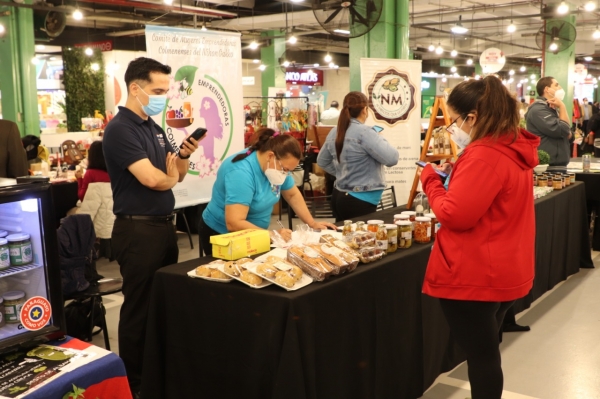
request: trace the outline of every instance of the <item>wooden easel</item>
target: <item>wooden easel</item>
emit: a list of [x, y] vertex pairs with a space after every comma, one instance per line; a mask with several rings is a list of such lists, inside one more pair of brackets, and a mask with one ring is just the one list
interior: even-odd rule
[[[447, 112], [445, 100], [443, 96], [436, 96], [431, 112], [430, 121], [424, 141], [423, 147], [420, 156], [419, 160], [426, 162], [431, 162], [443, 160], [457, 159], [457, 151], [456, 144], [450, 139], [451, 149], [451, 154], [427, 155], [428, 150], [433, 131], [438, 127], [447, 126], [452, 122]], [[406, 208], [410, 209], [416, 196], [419, 179], [418, 171], [416, 171], [415, 176]], [[443, 119], [437, 119], [438, 110], [442, 110]], [[449, 134], [448, 132], [444, 131], [444, 134]]]

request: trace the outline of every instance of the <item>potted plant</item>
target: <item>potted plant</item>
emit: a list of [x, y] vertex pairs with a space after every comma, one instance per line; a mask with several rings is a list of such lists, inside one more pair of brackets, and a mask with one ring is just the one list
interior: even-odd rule
[[538, 155], [539, 163], [535, 168], [534, 166], [534, 171], [538, 174], [542, 173], [546, 171], [549, 165], [550, 157], [548, 153], [542, 150], [538, 150]]

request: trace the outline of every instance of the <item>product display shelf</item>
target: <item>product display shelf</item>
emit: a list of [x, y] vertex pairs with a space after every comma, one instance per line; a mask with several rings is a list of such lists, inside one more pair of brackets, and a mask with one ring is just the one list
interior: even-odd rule
[[7, 324], [1, 327], [0, 328], [0, 339], [3, 339], [10, 338], [18, 334], [20, 334], [24, 331], [26, 331], [21, 323], [7, 323]]
[[22, 273], [24, 272], [33, 270], [42, 267], [42, 265], [34, 264], [27, 264], [29, 265], [17, 266], [12, 266], [6, 270], [0, 271], [0, 278]]

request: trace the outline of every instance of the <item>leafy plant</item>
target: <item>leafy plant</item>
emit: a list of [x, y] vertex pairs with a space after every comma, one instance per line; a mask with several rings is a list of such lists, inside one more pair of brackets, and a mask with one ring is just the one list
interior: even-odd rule
[[544, 165], [549, 164], [550, 160], [550, 157], [548, 153], [542, 150], [538, 150], [538, 155], [539, 163], [540, 165]]
[[[105, 109], [104, 93], [104, 65], [101, 50], [95, 49], [92, 56], [88, 56], [84, 53], [84, 49], [71, 47], [67, 48], [63, 47], [63, 61], [64, 65], [63, 82], [66, 94], [65, 102], [66, 108], [68, 130], [74, 132], [81, 130], [81, 118], [89, 116], [94, 114], [94, 110], [101, 110]], [[92, 64], [97, 64], [99, 68], [95, 71], [92, 67]]]

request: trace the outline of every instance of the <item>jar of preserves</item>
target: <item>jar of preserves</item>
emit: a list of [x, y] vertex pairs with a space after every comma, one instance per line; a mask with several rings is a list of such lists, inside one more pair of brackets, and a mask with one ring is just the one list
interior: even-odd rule
[[565, 183], [564, 178], [562, 174], [555, 174], [554, 178], [559, 178], [561, 181], [561, 188], [564, 188], [565, 187]]
[[346, 241], [348, 237], [352, 235], [352, 221], [350, 220], [345, 220], [342, 232], [342, 236], [343, 236]]
[[398, 230], [398, 226], [395, 224], [388, 224], [386, 225], [385, 225], [387, 232], [388, 242], [387, 253], [392, 253], [396, 251], [397, 249]]
[[538, 178], [537, 173], [536, 175], [534, 171], [533, 176], [533, 186], [537, 186], [537, 180]]
[[438, 224], [439, 224], [435, 215], [436, 214], [430, 213], [428, 213], [423, 216], [428, 217], [431, 219], [432, 232], [431, 230], [432, 236], [432, 238], [435, 239], [437, 232], [438, 228]]
[[427, 217], [417, 217], [415, 223], [414, 238], [416, 243], [429, 243], [431, 240], [431, 219]]
[[563, 174], [563, 177], [565, 181], [565, 187], [568, 186], [570, 186], [571, 182], [570, 181], [570, 176], [567, 172], [566, 174]]
[[554, 177], [553, 180], [553, 189], [556, 190], [562, 190], [562, 179], [559, 177]]
[[397, 214], [395, 215], [394, 216], [394, 223], [396, 223], [403, 220], [409, 221], [410, 217], [409, 215], [401, 214]]
[[5, 238], [8, 234], [8, 232], [4, 230], [0, 230], [0, 238]]
[[378, 225], [378, 229], [376, 233], [376, 244], [377, 248], [378, 248], [386, 252], [387, 252], [388, 244], [388, 236], [386, 226], [384, 223]]
[[357, 221], [356, 224], [356, 231], [359, 232], [366, 232], [367, 230], [367, 229], [364, 222], [362, 221]]
[[385, 223], [381, 220], [368, 220], [367, 223], [367, 230], [374, 233], [377, 233], [379, 226], [379, 225]]
[[5, 310], [5, 317], [6, 323], [20, 323], [20, 312], [22, 307], [25, 302], [25, 292], [21, 291], [10, 291], [2, 294]]
[[576, 174], [574, 173], [569, 173], [570, 177], [571, 184], [572, 183], [576, 181]]
[[538, 177], [538, 186], [541, 187], [547, 187], [548, 185], [548, 178], [545, 176], [542, 176]]
[[411, 247], [412, 243], [412, 222], [405, 220], [401, 220], [395, 223], [398, 227], [398, 246], [397, 244], [398, 249], [407, 249]]
[[3, 238], [0, 238], [0, 270], [4, 270], [10, 267], [11, 266], [10, 257], [10, 250], [9, 248], [7, 239]]
[[10, 261], [11, 265], [15, 266], [19, 266], [26, 265], [32, 263], [33, 259], [33, 253], [32, 246], [29, 234], [13, 234], [6, 237], [8, 243], [10, 255]]

